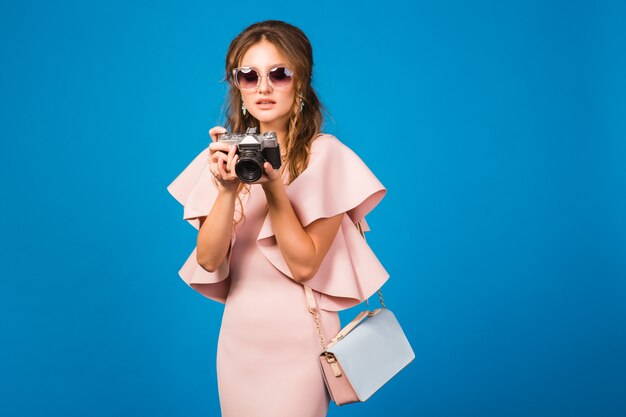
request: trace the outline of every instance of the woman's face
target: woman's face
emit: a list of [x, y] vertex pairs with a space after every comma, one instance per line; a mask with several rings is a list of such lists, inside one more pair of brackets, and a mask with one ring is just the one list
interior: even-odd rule
[[[268, 81], [268, 77], [262, 77], [257, 89], [250, 91], [241, 90], [242, 98], [246, 108], [261, 124], [261, 132], [269, 130], [281, 131], [286, 129], [289, 118], [293, 108], [295, 97], [294, 80], [292, 79], [288, 87], [283, 89], [273, 88]], [[269, 42], [265, 40], [251, 46], [243, 56], [239, 67], [254, 67], [263, 75], [268, 74], [269, 70], [277, 66], [290, 66], [278, 52], [275, 46]]]

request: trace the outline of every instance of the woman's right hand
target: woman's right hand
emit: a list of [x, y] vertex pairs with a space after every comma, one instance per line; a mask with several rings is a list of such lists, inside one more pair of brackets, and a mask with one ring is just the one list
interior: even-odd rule
[[209, 134], [213, 142], [209, 146], [210, 153], [209, 162], [209, 170], [216, 179], [221, 189], [232, 191], [237, 189], [240, 181], [235, 172], [235, 165], [238, 159], [238, 155], [236, 155], [236, 146], [218, 142], [218, 138], [219, 134], [227, 132], [226, 128], [219, 126], [215, 126], [209, 130]]

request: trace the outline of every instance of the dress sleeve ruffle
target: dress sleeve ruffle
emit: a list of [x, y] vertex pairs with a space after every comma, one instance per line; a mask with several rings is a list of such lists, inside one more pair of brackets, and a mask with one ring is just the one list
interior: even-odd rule
[[[344, 212], [342, 223], [336, 237], [315, 276], [304, 283], [320, 294], [319, 308], [329, 311], [340, 311], [356, 305], [373, 295], [388, 279], [389, 275], [367, 243], [360, 234], [354, 223], [361, 220], [365, 230], [370, 230], [363, 218], [379, 203], [386, 193], [386, 189], [365, 164], [353, 151], [333, 136], [325, 134], [312, 141], [309, 165], [286, 189], [293, 208], [303, 227], [318, 219], [331, 217]], [[265, 257], [282, 273], [294, 279], [283, 257], [277, 244], [269, 215], [267, 215], [257, 238], [257, 245]]]
[[[208, 146], [179, 174], [167, 188], [168, 192], [184, 207], [183, 214], [183, 219], [188, 221], [195, 229], [199, 230], [199, 217], [208, 216], [218, 194], [218, 190], [212, 181], [208, 166], [209, 154]], [[210, 273], [198, 264], [196, 256], [197, 247], [195, 247], [179, 271], [179, 275], [189, 286], [203, 295], [218, 302], [225, 303], [231, 281], [229, 276], [230, 262], [230, 255], [237, 235], [233, 232], [229, 250], [224, 261], [216, 271]]]

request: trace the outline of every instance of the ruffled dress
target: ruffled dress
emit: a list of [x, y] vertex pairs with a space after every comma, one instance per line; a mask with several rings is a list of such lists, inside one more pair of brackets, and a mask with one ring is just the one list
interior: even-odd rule
[[[195, 247], [179, 271], [180, 277], [192, 288], [208, 298], [225, 304], [218, 341], [216, 367], [222, 417], [326, 417], [330, 399], [323, 380], [318, 358], [321, 348], [314, 321], [308, 311], [303, 286], [294, 280], [277, 244], [268, 212], [265, 194], [260, 184], [252, 184], [249, 193], [241, 196], [245, 217], [234, 230], [226, 259], [215, 272], [208, 272], [197, 263]], [[332, 135], [322, 134], [312, 141], [308, 166], [286, 189], [293, 208], [303, 227], [318, 219], [345, 213], [340, 228], [316, 275], [305, 284], [312, 288], [320, 311], [320, 320], [327, 342], [341, 329], [338, 311], [352, 307], [370, 297], [385, 283], [389, 276], [354, 224], [370, 212], [385, 195], [386, 189], [365, 164], [353, 151]], [[174, 198], [184, 206], [183, 218], [198, 230], [200, 217], [208, 215], [218, 194], [208, 167], [209, 151], [208, 146], [181, 172], [167, 188]]]

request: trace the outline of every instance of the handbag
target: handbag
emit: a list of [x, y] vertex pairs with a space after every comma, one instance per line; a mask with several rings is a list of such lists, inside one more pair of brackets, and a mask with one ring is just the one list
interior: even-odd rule
[[[331, 398], [338, 406], [351, 403], [365, 401], [415, 358], [414, 353], [395, 315], [385, 306], [381, 290], [377, 290], [382, 308], [361, 311], [351, 322], [340, 330], [328, 343], [324, 341], [314, 296], [311, 288], [303, 284], [308, 308], [315, 322], [322, 349], [319, 360], [324, 381]], [[365, 238], [360, 221], [356, 225], [364, 239]]]

